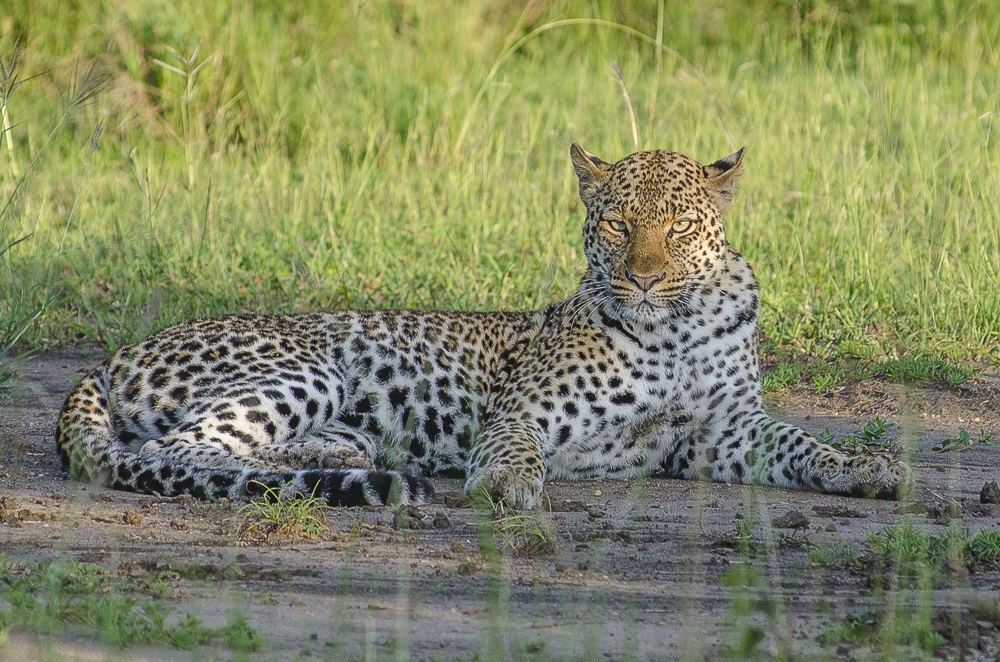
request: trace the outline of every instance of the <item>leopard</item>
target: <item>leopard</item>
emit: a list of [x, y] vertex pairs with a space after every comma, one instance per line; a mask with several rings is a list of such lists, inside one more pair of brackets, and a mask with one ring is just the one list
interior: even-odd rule
[[339, 310], [280, 315], [235, 315], [177, 323], [120, 350], [83, 378], [67, 397], [57, 422], [56, 445], [69, 478], [166, 498], [185, 494], [202, 500], [247, 500], [271, 493], [310, 495], [333, 507], [426, 503], [435, 496], [431, 476], [463, 477], [466, 494], [482, 494], [518, 509], [538, 509], [546, 481], [665, 477], [895, 499], [909, 472], [897, 455], [841, 450], [764, 412], [759, 351], [759, 287], [749, 263], [727, 242], [724, 221], [743, 171], [744, 148], [707, 166], [672, 150], [639, 151], [610, 164], [574, 143], [569, 151], [586, 215], [581, 229], [587, 265], [576, 289], [567, 299], [530, 311]]

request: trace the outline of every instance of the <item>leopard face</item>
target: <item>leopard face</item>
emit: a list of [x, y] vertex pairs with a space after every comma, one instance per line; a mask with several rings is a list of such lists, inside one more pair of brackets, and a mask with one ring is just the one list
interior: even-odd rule
[[676, 152], [654, 151], [636, 153], [610, 165], [574, 144], [570, 150], [574, 166], [580, 181], [580, 195], [587, 209], [583, 240], [589, 266], [583, 283], [615, 315], [636, 321], [661, 319], [674, 308], [683, 305], [685, 292], [714, 277], [713, 268], [721, 263], [729, 248], [724, 236], [723, 214], [734, 196], [736, 181], [742, 173], [743, 149], [706, 167]]

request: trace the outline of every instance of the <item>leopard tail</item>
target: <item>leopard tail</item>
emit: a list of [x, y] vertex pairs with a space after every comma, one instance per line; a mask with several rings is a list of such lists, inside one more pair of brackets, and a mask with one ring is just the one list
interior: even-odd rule
[[222, 468], [183, 464], [164, 458], [141, 456], [116, 433], [109, 404], [108, 374], [103, 366], [85, 377], [68, 396], [57, 425], [56, 443], [63, 467], [73, 479], [95, 483], [117, 489], [168, 497], [186, 495], [207, 500], [229, 499], [243, 501], [259, 496], [273, 496], [279, 493], [282, 499], [298, 494], [320, 498], [331, 506], [382, 505], [392, 503], [412, 504], [429, 502], [435, 492], [427, 478], [398, 472], [361, 469], [309, 469], [286, 471], [251, 468]]

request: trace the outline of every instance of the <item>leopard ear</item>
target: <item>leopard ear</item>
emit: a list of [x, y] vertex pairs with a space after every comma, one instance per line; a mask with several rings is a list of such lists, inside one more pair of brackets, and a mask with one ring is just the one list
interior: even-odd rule
[[574, 142], [571, 146], [571, 157], [574, 168], [579, 180], [580, 197], [586, 206], [594, 198], [597, 188], [609, 177], [610, 165], [582, 148]]
[[742, 165], [745, 148], [741, 148], [739, 151], [704, 167], [704, 170], [709, 188], [714, 192], [723, 213], [731, 202], [737, 190], [737, 181], [744, 171]]

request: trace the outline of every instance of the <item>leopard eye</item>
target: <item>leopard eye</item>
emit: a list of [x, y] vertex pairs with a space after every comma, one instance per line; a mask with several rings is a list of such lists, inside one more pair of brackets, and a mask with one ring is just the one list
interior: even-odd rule
[[670, 234], [676, 236], [685, 234], [692, 230], [694, 226], [694, 221], [685, 219], [683, 220], [678, 220], [673, 223], [670, 228]]
[[617, 234], [624, 235], [628, 234], [628, 227], [623, 221], [609, 218], [603, 220], [610, 230]]

